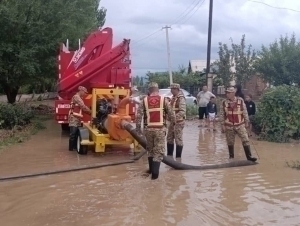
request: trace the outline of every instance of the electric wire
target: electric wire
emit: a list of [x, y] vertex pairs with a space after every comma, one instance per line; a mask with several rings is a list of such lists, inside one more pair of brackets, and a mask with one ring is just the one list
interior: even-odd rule
[[253, 0], [247, 0], [247, 1], [260, 4], [270, 7], [275, 9], [286, 10], [287, 10], [300, 13], [300, 10], [290, 9], [292, 8], [278, 7], [262, 2]]
[[205, 1], [206, 0], [202, 0], [202, 3], [200, 0], [197, 5], [199, 6], [197, 8], [193, 8], [196, 10], [191, 14], [190, 14], [189, 18], [188, 16], [186, 20], [185, 19], [182, 23], [178, 24], [181, 25], [185, 24], [188, 20], [192, 18], [192, 17], [201, 7]]
[[[200, 4], [202, 5], [205, 0], [202, 0], [202, 3], [201, 2], [201, 0], [195, 0], [183, 11], [185, 12], [181, 13], [179, 17], [171, 24], [171, 26], [179, 22], [180, 22], [180, 20], [184, 19], [194, 10], [193, 14], [199, 10], [194, 11], [196, 7]], [[158, 29], [144, 37], [136, 41], [133, 41], [132, 44], [134, 45], [138, 43], [140, 43], [138, 46], [140, 46], [141, 43], [139, 42], [143, 42], [143, 40], [145, 40], [153, 36], [154, 36], [155, 39], [157, 37], [161, 34], [157, 34], [163, 29], [159, 28], [161, 29]], [[195, 1], [197, 3], [194, 5]], [[186, 19], [185, 23], [187, 21]], [[191, 8], [190, 10], [188, 9]]]

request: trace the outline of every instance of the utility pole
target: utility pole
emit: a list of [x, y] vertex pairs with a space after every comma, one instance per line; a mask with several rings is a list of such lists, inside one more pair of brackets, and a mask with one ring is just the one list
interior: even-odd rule
[[166, 26], [161, 29], [165, 29], [166, 31], [166, 36], [167, 50], [168, 64], [169, 74], [170, 82], [170, 86], [173, 82], [172, 72], [171, 63], [170, 50], [169, 39], [169, 35], [168, 30], [172, 28], [171, 27], [166, 25]]
[[210, 70], [211, 47], [211, 43], [212, 29], [212, 24], [213, 8], [213, 0], [210, 0], [209, 11], [209, 19], [208, 30], [208, 34], [207, 51], [207, 58], [206, 75], [206, 83], [208, 83]]

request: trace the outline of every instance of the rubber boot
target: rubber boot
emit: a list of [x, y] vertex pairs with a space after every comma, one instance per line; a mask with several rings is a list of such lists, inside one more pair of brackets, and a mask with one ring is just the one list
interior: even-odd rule
[[228, 147], [229, 153], [229, 158], [232, 159], [234, 158], [234, 146], [233, 145], [229, 145]]
[[152, 167], [153, 161], [153, 157], [148, 157], [148, 159], [149, 169], [145, 172], [148, 174], [152, 174]]
[[158, 179], [159, 175], [160, 164], [162, 163], [154, 161], [153, 161], [152, 166], [152, 175], [151, 179], [154, 180]]
[[173, 156], [174, 148], [174, 144], [167, 143], [167, 156]]
[[253, 157], [252, 157], [251, 153], [250, 146], [243, 146], [247, 160], [254, 162], [258, 161], [257, 160], [257, 158]]
[[176, 158], [181, 158], [183, 147], [183, 146], [176, 145]]

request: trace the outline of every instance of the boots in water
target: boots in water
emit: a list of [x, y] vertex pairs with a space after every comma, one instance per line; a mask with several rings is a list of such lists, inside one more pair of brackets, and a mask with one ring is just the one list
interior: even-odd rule
[[160, 162], [153, 161], [152, 166], [152, 175], [151, 179], [154, 180], [158, 179], [159, 176]]
[[174, 148], [174, 144], [167, 143], [167, 155], [169, 156], [173, 156]]
[[152, 167], [153, 161], [153, 157], [148, 157], [148, 159], [149, 169], [145, 172], [150, 175], [151, 173], [152, 175]]
[[234, 158], [234, 146], [233, 145], [229, 145], [228, 147], [229, 153], [229, 158], [232, 159]]
[[176, 158], [181, 158], [183, 147], [183, 146], [176, 145]]
[[247, 160], [254, 162], [258, 161], [257, 160], [257, 158], [253, 157], [252, 157], [251, 153], [250, 146], [243, 146]]

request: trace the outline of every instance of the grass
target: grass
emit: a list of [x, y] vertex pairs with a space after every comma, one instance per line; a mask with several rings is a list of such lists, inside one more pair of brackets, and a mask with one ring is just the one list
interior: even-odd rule
[[290, 162], [286, 162], [286, 165], [291, 168], [294, 169], [300, 170], [300, 161], [292, 161]]
[[44, 121], [49, 120], [51, 116], [47, 115], [43, 115], [45, 116], [38, 116], [33, 119], [31, 123], [23, 127], [18, 126], [11, 130], [1, 130], [0, 133], [0, 150], [11, 145], [22, 143], [29, 139], [31, 136], [36, 134], [37, 132], [46, 128], [44, 125]]

